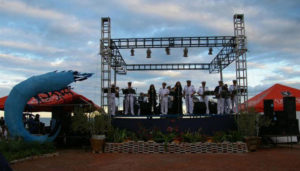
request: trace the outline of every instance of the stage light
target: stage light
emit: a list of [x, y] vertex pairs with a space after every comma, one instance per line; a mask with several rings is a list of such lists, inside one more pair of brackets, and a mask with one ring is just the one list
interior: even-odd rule
[[208, 55], [212, 55], [213, 50], [210, 46], [209, 50]]
[[183, 51], [184, 55], [183, 53], [183, 57], [188, 57], [188, 49], [185, 47]]
[[167, 55], [170, 55], [170, 49], [171, 48], [167, 47], [165, 49]]
[[151, 58], [151, 51], [149, 47], [146, 52], [147, 54], [146, 58]]
[[131, 52], [131, 56], [134, 56], [134, 51], [135, 53], [134, 48], [132, 48], [130, 52]]

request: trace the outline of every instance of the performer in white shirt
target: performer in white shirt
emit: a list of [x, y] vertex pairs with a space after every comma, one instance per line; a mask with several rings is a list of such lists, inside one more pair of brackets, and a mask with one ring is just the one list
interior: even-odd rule
[[128, 82], [127, 94], [124, 96], [126, 96], [125, 99], [125, 115], [129, 114], [128, 113], [128, 110], [130, 106], [130, 108], [131, 115], [134, 115], [134, 97], [135, 91], [132, 87], [131, 84], [132, 86], [131, 82]]
[[166, 87], [166, 83], [164, 81], [162, 84], [162, 88], [160, 88], [159, 93], [159, 98], [161, 106], [160, 105], [161, 110], [161, 114], [167, 114], [168, 112], [168, 97], [169, 91]]
[[209, 91], [208, 87], [206, 87], [206, 82], [204, 81], [202, 81], [202, 86], [199, 87], [198, 93], [200, 96], [200, 101], [204, 102], [206, 106], [206, 114], [209, 114], [209, 98], [206, 94], [206, 93], [204, 92]]
[[191, 81], [189, 80], [187, 80], [187, 84], [184, 88], [183, 97], [185, 98], [186, 104], [186, 109], [188, 114], [192, 114], [193, 112], [194, 103], [193, 102], [193, 96], [196, 92], [194, 87], [195, 86], [191, 85]]
[[232, 84], [229, 88], [229, 91], [231, 95], [231, 101], [232, 105], [231, 103], [232, 111], [235, 113], [239, 112], [238, 111], [238, 99], [237, 92], [238, 88], [237, 85], [237, 81], [235, 80], [233, 80], [233, 86]]
[[231, 110], [232, 106], [231, 108], [232, 104], [231, 106], [231, 100], [228, 88], [228, 86], [226, 83], [224, 86], [225, 88], [225, 93], [226, 91], [225, 96], [224, 100], [225, 98], [224, 105], [224, 113], [226, 114], [230, 114]]
[[224, 114], [224, 109], [225, 97], [224, 93], [226, 90], [223, 84], [223, 81], [219, 81], [219, 86], [216, 87], [214, 91], [217, 99], [218, 99], [217, 102], [218, 115], [219, 114]]

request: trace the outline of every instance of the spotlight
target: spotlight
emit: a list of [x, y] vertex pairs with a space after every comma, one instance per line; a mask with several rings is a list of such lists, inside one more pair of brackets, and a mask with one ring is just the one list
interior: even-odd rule
[[131, 56], [134, 56], [134, 48], [132, 48], [130, 52], [131, 52]]
[[212, 55], [213, 50], [210, 46], [209, 50], [208, 55]]
[[171, 48], [167, 47], [165, 49], [167, 55], [170, 55], [170, 49]]
[[188, 57], [188, 49], [185, 47], [183, 51], [184, 55], [183, 53], [183, 57]]
[[146, 58], [151, 58], [151, 51], [149, 47], [146, 52], [147, 54]]

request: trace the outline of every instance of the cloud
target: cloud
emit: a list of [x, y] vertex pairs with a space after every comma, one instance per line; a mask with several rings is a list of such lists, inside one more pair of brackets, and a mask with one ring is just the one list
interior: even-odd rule
[[[264, 0], [260, 1], [210, 0], [199, 0], [191, 2], [186, 0], [135, 0], [123, 1], [119, 0], [103, 1], [95, 1], [91, 0], [85, 1], [74, 0], [58, 1], [18, 1], [0, 0], [0, 68], [5, 77], [0, 78], [1, 93], [7, 92], [14, 84], [31, 76], [55, 70], [75, 70], [96, 73], [92, 78], [78, 84], [74, 84], [75, 90], [99, 103], [100, 85], [100, 61], [99, 50], [100, 28], [100, 17], [111, 16], [112, 38], [125, 37], [149, 37], [182, 36], [229, 35], [233, 35], [233, 26], [232, 17], [234, 13], [245, 13], [246, 32], [248, 40], [248, 73], [249, 93], [253, 94], [275, 83], [281, 83], [299, 87], [300, 44], [297, 42], [300, 38], [299, 29], [299, 11], [300, 3], [296, 1], [289, 1], [285, 2]], [[207, 81], [207, 85], [212, 89], [216, 86], [219, 79], [219, 74], [210, 74], [206, 71], [157, 71], [153, 72], [129, 72], [124, 76], [118, 76], [118, 86], [125, 87], [128, 81], [133, 81], [136, 88], [140, 91], [146, 91], [152, 82], [157, 88], [161, 87], [161, 83], [164, 81], [173, 86], [178, 79], [184, 86], [186, 79], [191, 79], [193, 84], [198, 88], [203, 80]], [[194, 63], [210, 62], [214, 56], [207, 55], [207, 48], [189, 48], [189, 58], [182, 58], [182, 49], [171, 48], [171, 56], [165, 55], [164, 49], [152, 49], [152, 59], [145, 59], [145, 50], [136, 50], [136, 55], [131, 58], [129, 50], [122, 50], [121, 52], [127, 63]], [[225, 83], [230, 84], [235, 75], [235, 63], [224, 70], [223, 76]], [[220, 49], [214, 47], [214, 55]]]
[[255, 62], [247, 62], [247, 65], [249, 69], [266, 69], [266, 66], [264, 64]]
[[45, 53], [61, 53], [65, 51], [62, 49], [55, 48], [53, 47], [37, 45], [23, 42], [11, 41], [1, 41], [0, 39], [0, 46], [2, 46], [17, 49], [21, 49], [30, 51], [34, 52]]
[[55, 29], [69, 34], [78, 33], [83, 33], [88, 34], [86, 33], [96, 32], [92, 28], [86, 27], [91, 24], [87, 21], [83, 21], [72, 15], [67, 15], [67, 14], [45, 8], [43, 8], [36, 6], [31, 6], [23, 2], [17, 1], [5, 0], [1, 0], [0, 3], [0, 8], [2, 12], [10, 13], [15, 15], [17, 14], [22, 16], [26, 16], [39, 19], [48, 20], [51, 27]]

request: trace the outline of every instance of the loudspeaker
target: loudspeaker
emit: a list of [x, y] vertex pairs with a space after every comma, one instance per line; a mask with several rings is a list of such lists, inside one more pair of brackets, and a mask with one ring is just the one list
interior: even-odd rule
[[273, 121], [274, 117], [274, 103], [272, 99], [267, 99], [265, 100], [264, 101], [264, 115], [270, 119], [272, 119]]
[[206, 106], [204, 102], [195, 102], [194, 104], [194, 108], [193, 113], [196, 114], [205, 114], [206, 112]]
[[283, 97], [283, 105], [284, 111], [286, 114], [289, 120], [293, 120], [296, 119], [296, 98], [294, 97]]
[[209, 102], [209, 106], [210, 114], [217, 114], [217, 103], [213, 102]]
[[287, 114], [283, 111], [276, 111], [275, 114], [276, 114], [277, 122], [282, 122], [286, 123], [288, 119]]
[[298, 119], [293, 119], [295, 120], [289, 120], [288, 122], [287, 133], [291, 135], [294, 135], [299, 134], [299, 130]]

